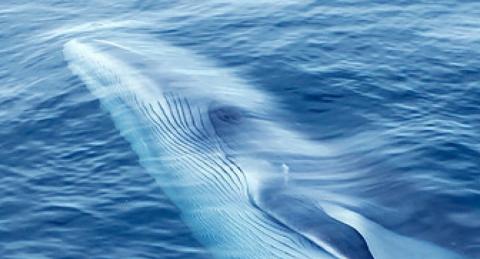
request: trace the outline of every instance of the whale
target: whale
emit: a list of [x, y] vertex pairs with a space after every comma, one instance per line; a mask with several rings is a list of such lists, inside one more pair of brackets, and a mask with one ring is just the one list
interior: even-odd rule
[[[139, 158], [139, 162], [156, 181], [172, 202], [180, 209], [182, 218], [194, 235], [215, 258], [453, 258], [463, 258], [458, 254], [429, 242], [401, 235], [385, 228], [354, 210], [355, 198], [307, 190], [296, 185], [298, 179], [307, 179], [312, 174], [320, 174], [318, 164], [335, 156], [336, 148], [309, 139], [282, 121], [275, 98], [254, 87], [231, 70], [224, 68], [197, 52], [156, 39], [137, 36], [116, 37], [87, 37], [72, 39], [65, 43], [63, 50], [64, 57], [72, 74], [80, 79], [110, 116], [119, 133], [127, 140]], [[336, 180], [335, 175], [324, 173], [325, 179]]]

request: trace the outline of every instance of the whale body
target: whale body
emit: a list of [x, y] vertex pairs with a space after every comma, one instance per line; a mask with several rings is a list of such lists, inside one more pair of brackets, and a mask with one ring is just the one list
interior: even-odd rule
[[274, 99], [264, 93], [255, 89], [228, 70], [220, 68], [207, 59], [190, 51], [157, 40], [124, 38], [115, 39], [74, 39], [64, 45], [64, 55], [72, 72], [81, 78], [93, 95], [99, 99], [102, 107], [108, 111], [120, 133], [127, 139], [138, 156], [142, 165], [155, 179], [167, 195], [181, 211], [183, 219], [198, 240], [203, 243], [214, 256], [220, 258], [427, 258], [461, 258], [456, 254], [430, 243], [399, 235], [380, 226], [337, 202], [316, 199], [310, 195], [295, 191], [290, 182], [296, 171], [308, 172], [310, 162], [330, 156], [335, 150], [311, 141], [269, 117], [275, 112]]

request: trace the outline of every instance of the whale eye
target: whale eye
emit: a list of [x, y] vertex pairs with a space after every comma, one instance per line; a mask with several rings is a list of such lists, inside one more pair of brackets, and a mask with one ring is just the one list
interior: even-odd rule
[[233, 106], [220, 106], [222, 107], [217, 107], [210, 109], [209, 114], [210, 118], [214, 124], [220, 123], [223, 124], [232, 124], [230, 125], [240, 124], [242, 120], [244, 117], [244, 113], [240, 108]]
[[248, 127], [244, 127], [247, 120], [246, 112], [242, 109], [238, 107], [234, 106], [220, 106], [216, 105], [210, 107], [209, 111], [209, 115], [210, 121], [214, 129], [216, 135], [221, 138], [226, 145], [231, 147], [235, 146], [244, 131], [248, 131]]

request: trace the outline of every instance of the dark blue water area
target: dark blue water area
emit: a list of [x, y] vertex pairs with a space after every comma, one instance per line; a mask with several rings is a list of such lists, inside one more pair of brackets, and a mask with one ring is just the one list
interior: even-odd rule
[[[285, 112], [285, 123], [303, 133], [314, 141], [324, 142], [343, 150], [344, 157], [337, 159], [349, 168], [367, 173], [377, 180], [358, 187], [357, 194], [375, 198], [398, 214], [407, 215], [382, 222], [384, 226], [405, 235], [427, 240], [472, 258], [480, 257], [480, 6], [476, 1], [239, 1], [124, 1], [114, 4], [109, 1], [3, 1], [0, 5], [0, 196], [0, 258], [210, 258], [210, 254], [195, 238], [182, 220], [181, 212], [163, 193], [160, 187], [139, 164], [137, 156], [115, 127], [108, 113], [101, 109], [99, 101], [88, 91], [84, 83], [70, 71], [62, 53], [63, 44], [70, 39], [96, 33], [100, 35], [117, 32], [148, 35], [197, 52], [234, 71], [252, 85], [274, 97]], [[372, 213], [369, 217], [375, 220], [382, 215]]]

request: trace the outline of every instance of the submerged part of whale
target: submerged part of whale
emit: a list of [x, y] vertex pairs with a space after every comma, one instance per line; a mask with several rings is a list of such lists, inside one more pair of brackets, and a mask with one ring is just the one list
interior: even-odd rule
[[155, 40], [124, 38], [115, 39], [86, 39], [69, 41], [64, 48], [64, 55], [72, 72], [81, 78], [111, 116], [116, 126], [138, 155], [141, 163], [160, 185], [172, 201], [181, 209], [183, 218], [198, 239], [217, 257], [226, 258], [421, 258], [428, 254], [435, 258], [457, 258], [455, 254], [429, 243], [401, 236], [383, 228], [336, 202], [325, 202], [295, 190], [289, 182], [289, 176], [297, 170], [292, 160], [306, 162], [331, 155], [330, 149], [312, 142], [270, 118], [275, 111], [272, 98], [251, 87], [229, 71], [214, 66], [211, 62], [189, 51]]

